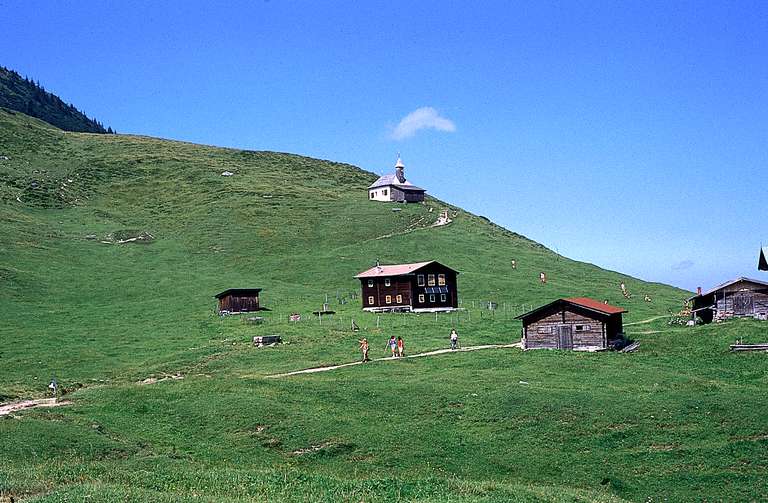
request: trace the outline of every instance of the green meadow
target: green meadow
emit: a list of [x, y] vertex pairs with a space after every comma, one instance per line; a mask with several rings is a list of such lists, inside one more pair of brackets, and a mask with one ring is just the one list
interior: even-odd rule
[[[0, 175], [0, 404], [47, 396], [47, 383], [55, 375], [70, 405], [28, 410], [0, 417], [0, 502], [151, 501], [444, 501], [467, 502], [516, 501], [758, 501], [768, 499], [768, 404], [765, 354], [730, 354], [727, 347], [737, 339], [763, 343], [768, 335], [760, 322], [746, 321], [692, 328], [668, 326], [667, 319], [691, 293], [565, 258], [524, 237], [437, 199], [407, 206], [370, 203], [364, 189], [376, 176], [353, 166], [282, 153], [241, 151], [135, 136], [67, 133], [24, 115], [0, 109]], [[583, 353], [490, 349], [359, 365], [321, 373], [270, 379], [268, 375], [357, 360], [357, 339], [368, 337], [373, 357], [383, 356], [388, 335], [402, 335], [411, 354], [447, 347], [449, 328], [457, 326], [463, 346], [519, 342], [521, 326], [514, 316], [558, 297], [584, 295], [626, 307], [626, 333], [641, 344], [637, 353]], [[452, 314], [371, 314], [361, 312], [357, 274], [378, 260], [384, 263], [435, 259], [458, 270], [463, 311]], [[262, 287], [263, 323], [251, 324], [243, 316], [217, 317], [213, 295], [229, 287]], [[256, 335], [280, 335], [285, 344], [255, 349], [249, 342]], [[449, 226], [430, 227], [446, 207], [454, 220]], [[326, 300], [337, 314], [319, 319], [312, 315]], [[623, 281], [633, 297], [625, 300], [619, 287]], [[301, 313], [302, 321], [288, 322], [291, 313]], [[537, 280], [542, 270], [549, 277], [545, 286]], [[147, 239], [119, 243], [137, 235]]]

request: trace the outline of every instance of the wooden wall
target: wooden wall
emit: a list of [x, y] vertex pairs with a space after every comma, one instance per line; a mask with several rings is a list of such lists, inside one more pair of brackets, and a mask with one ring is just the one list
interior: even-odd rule
[[[431, 264], [415, 272], [412, 281], [414, 296], [414, 309], [428, 309], [451, 308], [458, 308], [457, 273], [439, 264]], [[440, 294], [435, 294], [435, 302], [429, 302], [430, 296], [426, 291], [429, 287], [428, 279], [430, 274], [435, 275], [435, 287], [440, 286], [437, 280], [439, 274], [445, 274], [447, 292], [445, 301], [441, 301]], [[424, 275], [425, 282], [423, 286], [418, 286], [418, 275]], [[419, 294], [424, 294], [424, 302], [419, 301]]]
[[715, 292], [715, 319], [720, 320], [735, 317], [745, 317], [768, 316], [768, 288], [764, 287], [749, 289], [749, 286], [742, 283], [737, 283], [719, 291]]
[[[390, 277], [390, 286], [385, 286], [385, 278], [381, 277], [375, 278], [361, 278], [362, 290], [362, 304], [364, 308], [391, 308], [397, 306], [411, 306], [411, 285], [409, 277]], [[397, 295], [402, 295], [402, 302], [397, 303]], [[387, 295], [391, 296], [391, 303], [387, 304], [386, 299]], [[373, 297], [374, 302], [369, 304], [369, 297]], [[369, 286], [369, 280], [373, 282], [373, 286]]]
[[[560, 327], [565, 326], [570, 327], [573, 344], [573, 349], [602, 349], [607, 347], [608, 337], [606, 323], [597, 319], [566, 308], [549, 314], [535, 321], [524, 327], [524, 349], [559, 349], [560, 333]], [[577, 331], [577, 327], [583, 328]]]
[[405, 191], [399, 189], [395, 187], [390, 187], [392, 196], [391, 195], [391, 200], [395, 201], [416, 202], [420, 202], [424, 200], [424, 193], [419, 192]]
[[257, 295], [247, 296], [227, 295], [219, 299], [219, 311], [240, 312], [250, 312], [259, 311], [259, 298]]

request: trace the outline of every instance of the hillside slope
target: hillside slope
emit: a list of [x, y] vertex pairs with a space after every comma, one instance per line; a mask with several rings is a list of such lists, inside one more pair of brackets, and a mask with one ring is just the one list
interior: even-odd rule
[[[734, 340], [761, 341], [761, 323], [755, 320], [692, 328], [667, 326], [663, 316], [690, 294], [564, 258], [528, 239], [431, 197], [423, 206], [369, 203], [364, 189], [376, 176], [353, 166], [286, 154], [225, 149], [144, 137], [63, 132], [39, 120], [0, 109], [0, 402], [43, 396], [54, 375], [72, 404], [54, 409], [34, 409], [0, 419], [0, 498], [36, 501], [420, 501], [759, 501], [768, 498], [764, 475], [768, 462], [764, 354], [730, 355], [727, 345]], [[380, 357], [388, 335], [403, 335], [410, 355], [446, 347], [449, 328], [457, 326], [463, 346], [515, 342], [521, 335], [516, 313], [560, 296], [587, 295], [626, 307], [628, 335], [643, 342], [637, 354], [486, 350], [372, 363], [274, 380], [267, 375], [356, 360], [359, 337], [368, 337], [374, 357]], [[436, 259], [458, 269], [462, 312], [436, 315], [362, 313], [355, 275], [378, 259], [388, 262]], [[252, 324], [237, 316], [221, 318], [214, 313], [214, 293], [238, 285], [263, 287], [264, 323]], [[286, 344], [257, 350], [249, 342], [254, 335], [281, 335]], [[455, 218], [449, 226], [430, 227], [444, 207]], [[336, 315], [319, 319], [311, 314], [327, 299]], [[634, 297], [625, 300], [618, 285], [623, 282]], [[288, 322], [291, 312], [302, 314], [301, 322]], [[541, 270], [549, 276], [546, 286], [537, 281]], [[495, 312], [481, 307], [489, 301], [499, 304]]]
[[30, 116], [38, 118], [63, 130], [79, 132], [102, 133], [111, 133], [112, 129], [105, 129], [103, 125], [94, 119], [89, 118], [71, 104], [67, 104], [57, 96], [45, 90], [40, 84], [26, 78], [21, 77], [17, 72], [0, 66], [0, 107], [24, 113]]
[[[200, 333], [200, 323], [212, 313], [212, 295], [228, 287], [254, 285], [264, 288], [264, 303], [279, 312], [316, 310], [328, 294], [332, 301], [346, 297], [351, 303], [336, 307], [358, 313], [360, 301], [351, 299], [360, 286], [353, 276], [378, 259], [385, 263], [436, 259], [460, 270], [460, 293], [465, 308], [493, 300], [506, 312], [506, 339], [519, 339], [519, 327], [510, 315], [561, 296], [585, 295], [608, 300], [629, 309], [628, 321], [640, 320], [678, 308], [688, 292], [658, 284], [652, 284], [559, 256], [535, 242], [432, 198], [423, 205], [396, 206], [367, 202], [365, 188], [376, 176], [352, 166], [286, 154], [232, 150], [143, 137], [119, 135], [96, 136], [64, 132], [21, 114], [0, 110], [0, 155], [10, 159], [0, 161], [0, 282], [0, 318], [7, 333], [24, 334], [18, 350], [49, 342], [45, 334], [54, 332], [64, 348], [81, 348], [76, 361], [91, 360], [99, 372], [121, 370], [120, 359], [151, 357], [156, 342], [181, 351]], [[456, 214], [452, 225], [430, 227], [443, 207]], [[44, 362], [45, 373], [71, 367], [66, 351], [57, 362]], [[115, 244], [118, 239], [143, 233], [153, 236], [151, 242]], [[10, 366], [5, 365], [0, 376], [18, 378], [21, 388], [31, 384]], [[618, 286], [622, 281], [635, 296], [624, 300]], [[152, 327], [152, 345], [137, 335]], [[544, 286], [538, 282], [539, 271], [545, 271], [550, 281]], [[117, 358], [103, 359], [107, 347]], [[127, 355], [117, 349], [131, 347]], [[221, 176], [226, 169], [235, 175]]]

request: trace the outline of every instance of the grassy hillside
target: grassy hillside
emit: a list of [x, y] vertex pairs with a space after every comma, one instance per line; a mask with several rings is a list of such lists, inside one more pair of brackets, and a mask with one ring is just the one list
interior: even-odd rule
[[[352, 166], [285, 154], [231, 150], [133, 136], [66, 133], [22, 114], [0, 111], [0, 167], [0, 402], [44, 395], [47, 381], [55, 374], [73, 405], [0, 417], [0, 497], [50, 501], [540, 501], [754, 500], [766, 497], [766, 402], [757, 391], [766, 383], [763, 355], [729, 355], [726, 344], [737, 337], [754, 337], [759, 325], [752, 323], [690, 329], [668, 329], [662, 315], [679, 308], [687, 292], [641, 281], [559, 256], [536, 243], [432, 198], [423, 205], [396, 206], [367, 202], [364, 188], [375, 176]], [[643, 342], [639, 354], [587, 354], [491, 350], [371, 364], [320, 374], [266, 380], [265, 375], [357, 359], [357, 338], [367, 336], [377, 357], [390, 333], [405, 336], [409, 353], [445, 347], [450, 326], [457, 326], [464, 345], [519, 341], [520, 325], [512, 318], [526, 308], [566, 295], [588, 295], [629, 308], [627, 330]], [[378, 259], [389, 262], [437, 259], [459, 270], [463, 312], [451, 315], [373, 315], [361, 312], [355, 275]], [[222, 319], [213, 314], [213, 293], [235, 286], [262, 286], [267, 321], [253, 326], [236, 317]], [[247, 343], [253, 335], [280, 334], [288, 344], [255, 350]], [[327, 297], [337, 315], [320, 321], [310, 315]], [[456, 216], [448, 227], [430, 227], [445, 206]], [[142, 386], [144, 378], [169, 376], [184, 377]], [[635, 295], [629, 301], [620, 294], [621, 281]], [[286, 321], [292, 311], [304, 315], [299, 324]], [[487, 300], [499, 303], [496, 312], [480, 308]], [[352, 318], [363, 328], [359, 334], [347, 330]], [[119, 240], [141, 235], [148, 239], [120, 244]], [[548, 273], [548, 285], [537, 282], [540, 270]]]
[[[460, 291], [464, 307], [479, 307], [483, 301], [496, 301], [505, 312], [476, 312], [475, 321], [492, 314], [497, 326], [476, 335], [478, 343], [519, 340], [519, 324], [510, 319], [524, 309], [562, 296], [591, 295], [629, 308], [628, 321], [646, 318], [679, 307], [687, 292], [656, 284], [650, 284], [560, 257], [540, 245], [458, 209], [452, 225], [430, 228], [445, 204], [432, 199], [425, 205], [396, 206], [368, 202], [364, 188], [375, 176], [348, 165], [283, 154], [222, 149], [132, 136], [103, 136], [65, 133], [23, 116], [0, 112], [0, 154], [11, 158], [0, 162], [0, 199], [3, 209], [0, 256], [4, 326], [14, 334], [28, 334], [13, 346], [23, 356], [53, 342], [47, 335], [55, 333], [57, 359], [40, 363], [40, 374], [63, 373], [75, 379], [121, 375], [149, 362], [164, 363], [169, 352], [186, 359], [189, 346], [201, 347], [218, 331], [212, 318], [213, 294], [232, 286], [264, 287], [263, 303], [275, 310], [273, 318], [295, 311], [305, 314], [320, 307], [327, 294], [342, 318], [355, 316], [362, 325], [376, 324], [373, 317], [360, 314], [360, 302], [349, 295], [360, 290], [354, 274], [371, 266], [378, 257], [383, 263], [437, 259], [460, 270]], [[35, 385], [23, 364], [0, 369], [0, 374], [20, 390], [33, 391]], [[154, 237], [151, 242], [115, 244], [115, 239], [144, 232]], [[327, 345], [328, 357], [319, 352], [314, 359], [336, 357], [336, 344]], [[619, 287], [622, 280], [635, 295], [627, 302]], [[546, 271], [550, 280], [544, 286], [538, 282], [539, 271]], [[335, 306], [337, 297], [346, 297], [350, 303]], [[236, 174], [230, 177], [220, 176], [225, 169]], [[446, 330], [451, 320], [437, 321]], [[643, 302], [645, 292], [654, 302]], [[519, 268], [510, 268], [513, 257]], [[386, 317], [385, 325], [398, 317]]]
[[22, 77], [15, 71], [0, 66], [0, 106], [11, 110], [18, 111], [30, 116], [38, 118], [64, 130], [80, 132], [101, 133], [112, 132], [111, 128], [106, 130], [102, 124], [94, 119], [89, 118], [71, 104], [67, 104], [57, 96], [45, 90], [38, 82]]

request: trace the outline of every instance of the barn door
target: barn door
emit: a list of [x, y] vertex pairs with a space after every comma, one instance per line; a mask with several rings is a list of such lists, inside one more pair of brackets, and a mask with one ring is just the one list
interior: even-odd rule
[[572, 329], [571, 326], [560, 326], [559, 330], [558, 349], [573, 349]]
[[753, 297], [751, 292], [745, 292], [741, 293], [738, 293], [734, 296], [733, 301], [734, 315], [744, 315], [753, 314], [754, 310], [753, 305]]

